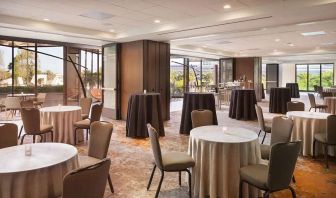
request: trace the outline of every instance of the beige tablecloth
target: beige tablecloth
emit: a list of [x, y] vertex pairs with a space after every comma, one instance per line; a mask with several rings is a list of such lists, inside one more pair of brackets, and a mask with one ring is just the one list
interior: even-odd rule
[[326, 110], [327, 113], [336, 114], [336, 97], [324, 97], [324, 103], [328, 106]]
[[[302, 155], [305, 156], [312, 156], [313, 154], [313, 146], [314, 134], [319, 133], [325, 133], [326, 131], [326, 122], [327, 116], [331, 115], [329, 113], [313, 112], [296, 111], [292, 111], [287, 113], [287, 117], [289, 117], [294, 120], [294, 125], [292, 133], [291, 141], [303, 140], [302, 141]], [[323, 154], [323, 148], [321, 144], [317, 144], [315, 154]], [[330, 147], [329, 149], [329, 153], [330, 155], [334, 155], [334, 149]]]
[[[217, 126], [205, 126], [193, 129], [190, 134], [189, 147], [188, 153], [192, 156], [196, 163], [194, 168], [192, 170], [192, 188], [194, 196], [199, 197], [207, 197], [205, 196], [227, 198], [239, 197], [239, 188], [240, 178], [239, 169], [244, 166], [252, 164], [256, 164], [260, 162], [260, 147], [257, 136], [255, 132], [240, 128], [228, 128]], [[244, 197], [257, 197], [258, 193], [257, 189], [250, 186], [244, 185]]]
[[[81, 120], [81, 107], [77, 106], [54, 106], [50, 107], [45, 107], [40, 109], [41, 119], [41, 124], [43, 125], [47, 124], [49, 125], [53, 125], [54, 138], [54, 142], [59, 142], [63, 143], [74, 144], [74, 129], [73, 124], [76, 122]], [[82, 130], [77, 130], [77, 134], [78, 140], [79, 141], [83, 140], [83, 135]]]
[[25, 149], [26, 145], [22, 145], [13, 147], [9, 147], [4, 149], [0, 149], [0, 198], [37, 198], [58, 197], [62, 195], [63, 176], [70, 171], [79, 167], [78, 163], [77, 150], [76, 148], [70, 145], [58, 143], [37, 143], [32, 145], [32, 156], [25, 156]]

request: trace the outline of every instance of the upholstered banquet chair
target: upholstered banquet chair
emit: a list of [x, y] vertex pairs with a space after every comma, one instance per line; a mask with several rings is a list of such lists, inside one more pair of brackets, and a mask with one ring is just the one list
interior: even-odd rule
[[188, 173], [189, 177], [189, 197], [192, 197], [191, 192], [191, 172], [187, 169], [194, 167], [195, 163], [193, 159], [188, 154], [179, 152], [169, 152], [162, 154], [159, 142], [159, 136], [155, 129], [149, 124], [147, 124], [149, 136], [150, 137], [152, 149], [154, 157], [154, 167], [151, 174], [149, 182], [147, 186], [147, 190], [149, 190], [155, 171], [156, 167], [158, 167], [159, 168], [161, 172], [161, 176], [159, 184], [156, 193], [155, 198], [157, 198], [158, 197], [163, 180], [164, 176], [164, 172], [179, 172], [179, 183], [181, 187], [181, 173], [182, 171], [186, 171]]
[[77, 130], [80, 129], [85, 129], [86, 131], [86, 138], [88, 141], [88, 137], [90, 130], [91, 123], [96, 122], [94, 121], [99, 121], [102, 113], [103, 104], [102, 103], [100, 104], [96, 104], [92, 106], [91, 113], [91, 118], [88, 118], [74, 123], [75, 130], [74, 133], [74, 137], [75, 145], [77, 142]]
[[[34, 108], [34, 104], [33, 100], [23, 100], [25, 101], [21, 101], [20, 104], [21, 109], [23, 108], [27, 108], [31, 109], [29, 108]], [[20, 129], [19, 136], [18, 134], [18, 139], [20, 138], [23, 128], [23, 123]]]
[[79, 104], [82, 109], [82, 115], [81, 115], [83, 120], [88, 118], [89, 116], [90, 111], [92, 102], [92, 98], [80, 98]]
[[316, 109], [323, 110], [325, 111], [327, 107], [327, 105], [321, 104], [316, 104], [315, 97], [313, 94], [309, 93], [308, 92], [308, 96], [310, 103], [311, 106], [309, 110], [309, 112], [312, 108], [315, 109], [315, 113], [316, 111]]
[[331, 146], [336, 146], [336, 130], [335, 132], [336, 126], [336, 115], [331, 115], [327, 117], [326, 132], [327, 133], [317, 133], [314, 135], [313, 148], [313, 156], [315, 159], [315, 148], [316, 142], [318, 142], [322, 144], [324, 148], [324, 154], [325, 158], [326, 168], [329, 168], [328, 161], [328, 147]]
[[10, 123], [0, 123], [0, 149], [12, 146], [16, 146], [18, 142], [17, 138], [18, 128], [16, 124]]
[[42, 135], [49, 133], [51, 134], [51, 140], [53, 143], [53, 126], [51, 125], [40, 125], [40, 113], [38, 109], [34, 108], [28, 109], [30, 108], [22, 108], [21, 111], [21, 115], [23, 123], [23, 126], [25, 130], [25, 134], [22, 136], [21, 141], [21, 145], [26, 135], [32, 135], [33, 137], [33, 143], [35, 143], [35, 140], [37, 135], [41, 137], [40, 141], [41, 143], [43, 139]]
[[242, 197], [242, 191], [243, 183], [246, 183], [264, 191], [264, 198], [268, 198], [270, 193], [286, 189], [291, 189], [292, 197], [296, 197], [295, 191], [290, 185], [293, 175], [296, 163], [300, 150], [301, 146], [301, 142], [299, 140], [298, 142], [280, 143], [274, 144], [271, 148], [269, 165], [260, 164], [252, 165], [245, 166], [240, 169], [240, 197]]
[[[81, 167], [87, 166], [96, 163], [105, 158], [106, 158], [109, 146], [112, 133], [113, 129], [113, 124], [103, 121], [96, 121], [91, 124], [90, 129], [90, 138], [89, 142], [88, 155], [86, 156], [80, 155], [79, 158], [79, 163]], [[113, 193], [114, 191], [110, 174], [108, 174], [108, 180], [111, 191]]]
[[6, 98], [0, 98], [0, 114], [4, 108], [5, 110], [5, 103], [4, 105], [5, 101], [4, 103], [5, 99]]
[[262, 140], [262, 145], [264, 141], [267, 133], [271, 133], [272, 129], [271, 127], [266, 125], [264, 119], [262, 108], [256, 104], [255, 107], [258, 121], [260, 130], [259, 129], [258, 138], [263, 130], [264, 134], [264, 136]]
[[34, 106], [37, 107], [42, 107], [45, 102], [46, 94], [47, 93], [38, 93], [36, 98], [34, 98]]
[[192, 124], [192, 128], [201, 127], [199, 126], [213, 125], [213, 112], [209, 110], [199, 109], [197, 110], [193, 110], [191, 113]]
[[16, 111], [20, 111], [20, 98], [18, 97], [7, 97], [4, 102], [5, 107], [5, 111], [9, 111], [9, 115], [8, 113], [7, 118], [11, 115], [12, 118], [16, 113]]
[[305, 107], [304, 103], [296, 101], [289, 101], [291, 102], [287, 102], [287, 111], [305, 111]]
[[63, 194], [62, 198], [103, 198], [105, 190], [107, 178], [108, 178], [109, 170], [111, 162], [110, 159], [103, 159], [97, 163], [92, 165], [80, 168], [72, 171], [66, 175], [63, 180]]

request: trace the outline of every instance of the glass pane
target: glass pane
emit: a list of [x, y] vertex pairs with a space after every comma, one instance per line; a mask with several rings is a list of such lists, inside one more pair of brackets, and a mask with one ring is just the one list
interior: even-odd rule
[[63, 47], [38, 47], [36, 51], [45, 53], [46, 54], [37, 54], [38, 61], [37, 68], [37, 88], [38, 94], [42, 95], [41, 93], [45, 94], [45, 99], [44, 106], [52, 106], [60, 104], [63, 104], [63, 99], [64, 95], [63, 88], [64, 83], [63, 68], [63, 60], [51, 56], [45, 55], [48, 54], [62, 58], [63, 58]]
[[189, 91], [192, 92], [196, 92], [200, 91], [201, 85], [200, 79], [201, 65], [200, 59], [190, 59], [189, 64]]
[[308, 82], [307, 81], [307, 65], [296, 65], [296, 82], [297, 82], [299, 86], [299, 90], [301, 90], [306, 91], [307, 89]]
[[183, 77], [184, 65], [183, 67], [184, 59], [182, 58], [171, 58], [170, 65], [170, 82], [171, 96], [174, 97], [181, 97], [183, 96], [184, 88], [184, 75]]
[[[12, 47], [0, 46], [0, 99], [5, 97], [8, 95], [7, 94], [11, 93], [12, 83]], [[11, 43], [4, 43], [4, 45], [11, 45]], [[3, 41], [0, 42], [3, 43]]]
[[110, 46], [104, 47], [104, 77], [105, 75], [104, 82], [104, 107], [108, 109], [112, 110], [114, 119], [116, 116], [116, 97], [117, 79], [117, 75], [116, 77], [117, 72], [117, 68], [116, 45], [112, 45]]
[[221, 78], [220, 82], [223, 83], [224, 83], [223, 86], [225, 83], [229, 82], [232, 82], [233, 80], [233, 59], [222, 59], [221, 62]]
[[320, 86], [320, 64], [310, 64], [309, 67], [309, 83], [308, 83], [309, 85], [308, 90], [310, 91], [314, 91], [314, 85], [316, 85]]
[[202, 65], [202, 86], [208, 91], [215, 91], [216, 83], [217, 79], [216, 81], [217, 74], [216, 76], [216, 71], [218, 67], [219, 61], [205, 60], [203, 60]]
[[333, 66], [334, 68], [334, 64], [321, 64], [321, 69], [322, 67], [321, 71], [322, 87], [329, 87], [333, 86], [333, 81], [334, 71]]

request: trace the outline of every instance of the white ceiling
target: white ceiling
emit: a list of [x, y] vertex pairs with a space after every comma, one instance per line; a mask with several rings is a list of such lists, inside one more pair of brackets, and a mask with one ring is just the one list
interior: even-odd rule
[[[111, 42], [122, 42], [143, 39], [166, 41], [171, 43], [171, 49], [177, 51], [190, 51], [214, 55], [219, 57], [230, 56], [283, 56], [297, 54], [315, 54], [336, 53], [336, 0], [70, 0], [1, 0], [0, 7], [0, 35], [23, 37], [88, 44], [99, 46]], [[325, 31], [325, 35], [307, 37], [301, 36], [302, 32]], [[224, 4], [230, 4], [232, 9], [223, 9]], [[89, 18], [83, 15], [93, 16], [98, 18]], [[160, 23], [154, 23], [154, 20], [160, 20]], [[281, 39], [277, 43], [275, 39]], [[289, 43], [295, 45], [290, 47]], [[44, 21], [47, 17], [48, 21]]]

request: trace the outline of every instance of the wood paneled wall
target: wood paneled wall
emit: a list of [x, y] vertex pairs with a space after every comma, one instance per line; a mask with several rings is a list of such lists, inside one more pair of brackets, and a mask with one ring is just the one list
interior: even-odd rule
[[246, 80], [252, 80], [254, 83], [254, 57], [245, 57], [243, 58], [235, 58], [234, 61], [234, 80], [238, 80], [244, 75], [246, 76]]

